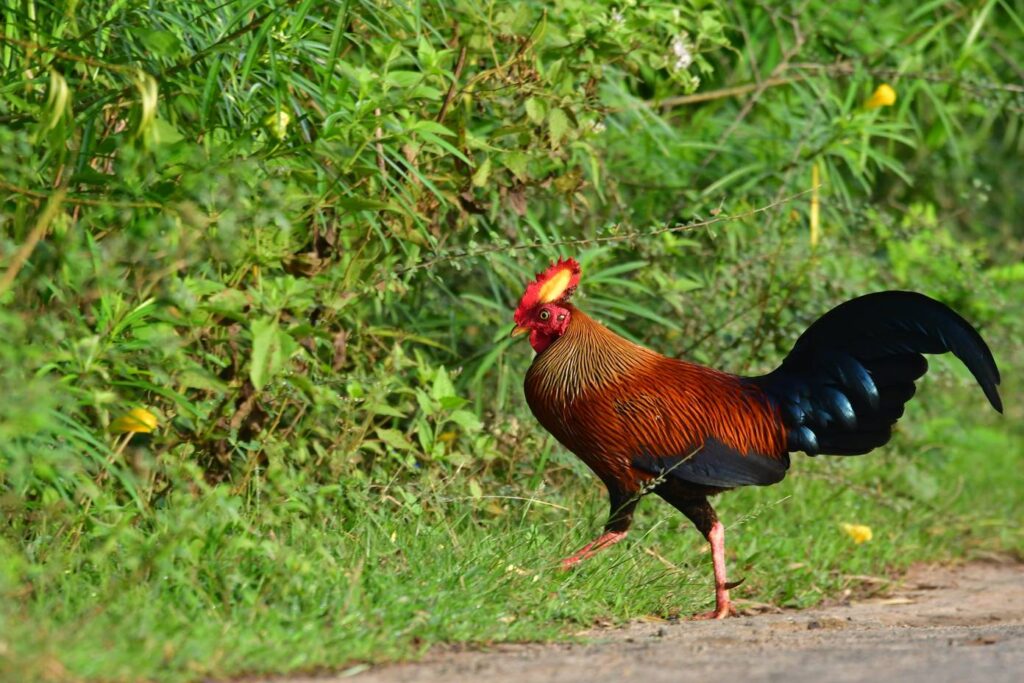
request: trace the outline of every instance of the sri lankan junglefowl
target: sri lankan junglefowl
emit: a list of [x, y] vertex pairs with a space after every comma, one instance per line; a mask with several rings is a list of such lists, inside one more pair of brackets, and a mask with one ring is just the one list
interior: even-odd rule
[[776, 484], [783, 479], [790, 465], [790, 453], [860, 455], [886, 444], [928, 365], [923, 354], [954, 353], [973, 374], [994, 410], [1003, 411], [997, 388], [1001, 378], [991, 352], [975, 328], [949, 307], [918, 292], [886, 291], [869, 294], [841, 303], [813, 323], [800, 337], [777, 369], [763, 376], [739, 376], [662, 355], [619, 336], [568, 302], [580, 280], [581, 268], [574, 259], [559, 260], [528, 284], [514, 315], [513, 336], [527, 333], [536, 355], [525, 377], [525, 397], [535, 417], [562, 445], [582, 459], [607, 486], [611, 511], [602, 535], [562, 562], [566, 569], [625, 538], [637, 503], [644, 494], [654, 492], [684, 514], [710, 543], [715, 585], [715, 609], [700, 618], [721, 618], [733, 615], [726, 572], [724, 529], [707, 497], [741, 486]]

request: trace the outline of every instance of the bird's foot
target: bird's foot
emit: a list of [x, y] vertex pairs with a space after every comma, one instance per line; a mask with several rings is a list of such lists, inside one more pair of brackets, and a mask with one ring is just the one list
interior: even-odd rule
[[743, 583], [743, 578], [738, 581], [722, 583], [716, 585], [715, 597], [716, 607], [714, 610], [693, 616], [693, 620], [706, 620], [715, 619], [715, 620], [738, 616], [737, 612], [734, 608], [729, 595], [729, 589]]
[[582, 561], [592, 556], [598, 552], [626, 538], [627, 532], [606, 532], [596, 540], [586, 545], [571, 556], [562, 560], [560, 564], [562, 570], [569, 570], [573, 568]]
[[696, 614], [691, 618], [694, 620], [715, 620], [724, 619], [730, 617], [736, 617], [739, 615], [729, 602], [728, 603], [723, 606], [719, 606], [714, 610], [708, 612]]

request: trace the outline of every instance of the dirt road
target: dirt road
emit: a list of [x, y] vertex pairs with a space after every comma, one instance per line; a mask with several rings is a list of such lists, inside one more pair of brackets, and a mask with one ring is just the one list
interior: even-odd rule
[[814, 682], [885, 681], [934, 683], [969, 681], [1024, 681], [1024, 565], [976, 563], [954, 568], [925, 567], [914, 569], [888, 597], [805, 611], [755, 615], [719, 622], [637, 623], [624, 628], [592, 631], [586, 644], [496, 646], [480, 652], [432, 652], [423, 662], [376, 668], [351, 677], [292, 678], [278, 683], [318, 683], [348, 681], [363, 683], [555, 682], [562, 683], [643, 681], [649, 683], [697, 680]]

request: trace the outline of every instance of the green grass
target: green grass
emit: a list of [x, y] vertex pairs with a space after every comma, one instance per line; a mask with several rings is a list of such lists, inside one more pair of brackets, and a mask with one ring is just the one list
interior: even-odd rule
[[[595, 482], [555, 467], [551, 476], [560, 483], [529, 490], [513, 482], [475, 498], [462, 477], [431, 478], [414, 486], [355, 484], [312, 488], [290, 480], [280, 489], [270, 483], [258, 500], [241, 501], [224, 486], [180, 495], [138, 529], [116, 528], [118, 515], [79, 538], [76, 547], [48, 546], [62, 536], [41, 534], [35, 553], [45, 557], [21, 589], [19, 599], [0, 606], [4, 679], [188, 680], [261, 672], [336, 669], [418, 656], [437, 643], [471, 643], [570, 638], [589, 626], [650, 615], [680, 617], [707, 608], [712, 598], [709, 556], [702, 540], [685, 519], [657, 498], [644, 501], [630, 540], [565, 574], [556, 562], [598, 532], [606, 504]], [[797, 458], [790, 476], [779, 486], [738, 491], [719, 497], [717, 507], [727, 526], [731, 575], [746, 581], [734, 594], [741, 600], [802, 608], [850, 590], [878, 590], [864, 575], [888, 579], [913, 562], [979, 557], [995, 552], [1024, 554], [1024, 536], [1016, 522], [1022, 513], [1024, 439], [1004, 421], [967, 411], [967, 419], [912, 409], [905, 435], [883, 451], [861, 458]], [[875, 533], [872, 541], [857, 545], [839, 529], [842, 522], [868, 524]], [[980, 398], [960, 391], [957, 400]]]

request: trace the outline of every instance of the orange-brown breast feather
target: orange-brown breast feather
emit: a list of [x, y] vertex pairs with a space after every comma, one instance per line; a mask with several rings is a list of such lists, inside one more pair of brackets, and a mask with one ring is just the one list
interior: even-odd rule
[[607, 483], [632, 492], [653, 475], [649, 469], [637, 469], [634, 459], [640, 455], [662, 458], [692, 455], [711, 439], [738, 453], [784, 459], [786, 452], [782, 423], [773, 404], [755, 387], [735, 376], [664, 356], [625, 340], [574, 308], [567, 332], [536, 359], [526, 377], [526, 397], [536, 417], [562, 444], [586, 462]]

